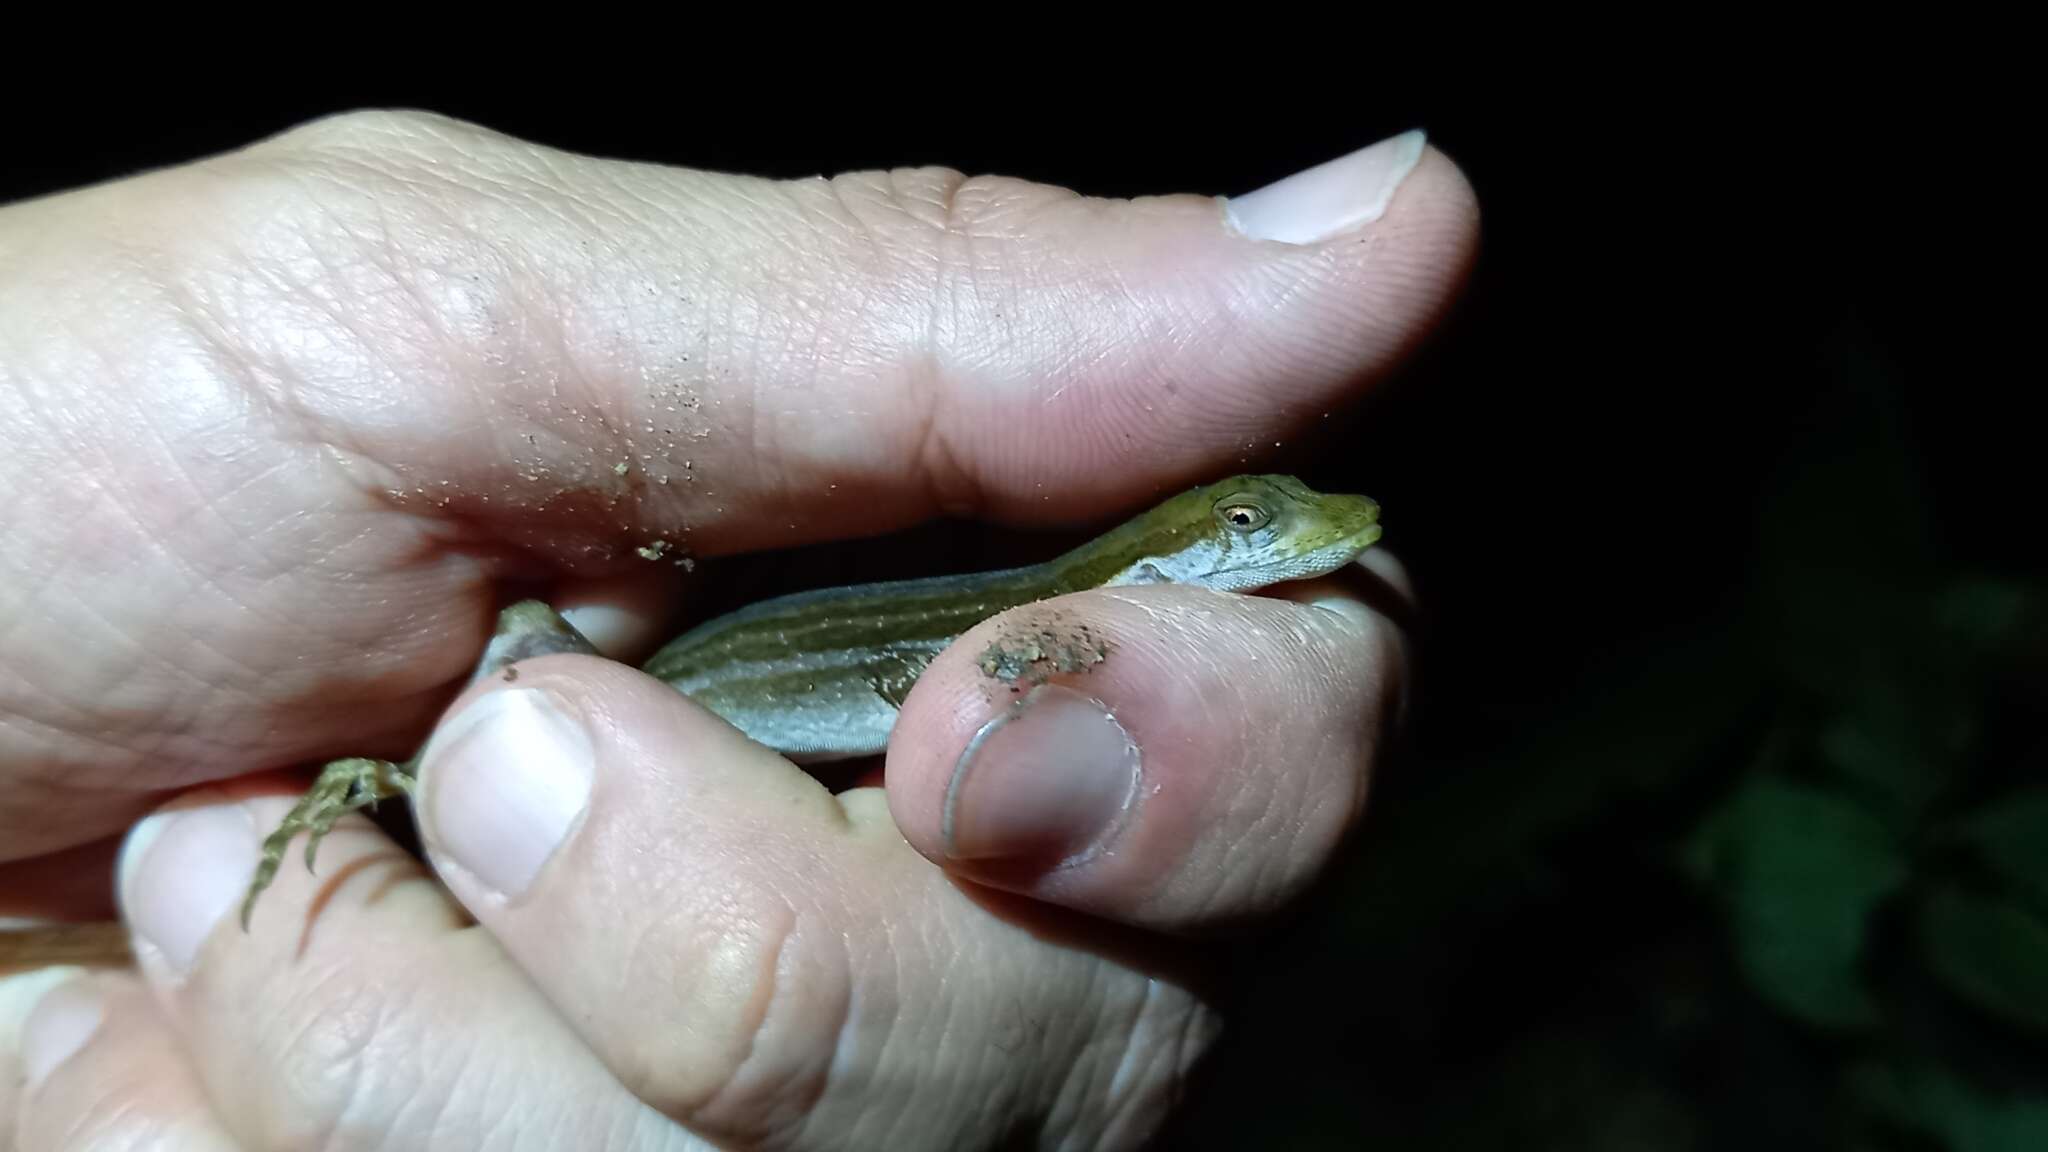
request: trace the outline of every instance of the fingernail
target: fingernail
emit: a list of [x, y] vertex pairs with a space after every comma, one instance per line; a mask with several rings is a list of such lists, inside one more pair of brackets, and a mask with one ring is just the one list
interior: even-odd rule
[[1369, 224], [1382, 216], [1400, 184], [1420, 162], [1427, 134], [1416, 129], [1284, 178], [1270, 185], [1226, 202], [1227, 216], [1239, 231], [1250, 238], [1298, 244], [1313, 244]]
[[1129, 734], [1100, 701], [1058, 685], [1041, 685], [982, 728], [970, 742], [951, 778], [941, 828], [948, 855], [961, 860], [1003, 859], [1054, 863], [1084, 858], [1113, 838], [1136, 796], [1140, 774], [1140, 754]]
[[83, 1047], [99, 1027], [103, 1016], [103, 997], [90, 980], [70, 979], [58, 984], [42, 995], [23, 1024], [20, 1050], [28, 1088], [33, 1091], [60, 1065]]
[[483, 696], [446, 724], [431, 740], [422, 761], [428, 833], [436, 849], [491, 890], [510, 899], [524, 893], [585, 810], [594, 774], [594, 747], [585, 730], [542, 689], [504, 689]]
[[86, 974], [86, 968], [74, 965], [59, 965], [20, 972], [0, 977], [0, 1053], [20, 1053], [23, 1030], [27, 1020], [47, 992], [68, 981]]
[[221, 794], [208, 792], [186, 797], [186, 806], [153, 814], [135, 827], [121, 851], [119, 885], [123, 907], [139, 948], [156, 954], [177, 976], [189, 972], [205, 941], [246, 890], [259, 860], [259, 834], [247, 808]]

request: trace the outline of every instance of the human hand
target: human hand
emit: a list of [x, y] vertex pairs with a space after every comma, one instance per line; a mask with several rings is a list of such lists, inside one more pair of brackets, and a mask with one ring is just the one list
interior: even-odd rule
[[[195, 785], [336, 754], [408, 754], [477, 654], [505, 586], [538, 583], [612, 656], [643, 654], [673, 613], [633, 546], [658, 536], [705, 557], [901, 527], [941, 510], [1022, 524], [1102, 518], [1223, 470], [1364, 388], [1423, 333], [1463, 274], [1475, 219], [1469, 193], [1447, 161], [1404, 140], [1225, 209], [1197, 196], [1112, 205], [1011, 181], [912, 171], [783, 184], [568, 157], [436, 118], [374, 115], [331, 120], [231, 156], [0, 212], [0, 392], [11, 515], [0, 553], [0, 842], [20, 915], [77, 908], [48, 876], [74, 875], [140, 814]], [[318, 877], [287, 867], [264, 908], [284, 929], [241, 935], [229, 914], [284, 803], [244, 784], [189, 793], [130, 837], [120, 888], [142, 975], [91, 977], [44, 998], [22, 1042], [34, 1083], [15, 1101], [24, 1144], [98, 1120], [243, 1144], [300, 1144], [311, 1133], [404, 1147], [603, 1131], [601, 1142], [979, 1146], [1023, 1130], [1048, 1143], [1128, 1144], [1152, 1129], [1216, 1026], [1178, 942], [1273, 910], [1315, 878], [1354, 818], [1404, 670], [1396, 632], [1341, 579], [1253, 599], [1162, 586], [1073, 596], [1061, 609], [1119, 643], [1089, 684], [1138, 750], [1090, 745], [1085, 702], [1063, 700], [977, 763], [994, 838], [965, 854], [938, 829], [950, 777], [991, 706], [971, 665], [978, 632], [936, 662], [907, 703], [888, 760], [888, 787], [836, 795], [625, 665], [553, 656], [463, 694], [422, 773], [421, 830], [453, 897], [359, 819], [324, 844]], [[1110, 835], [1086, 767], [1139, 778], [1143, 802], [1108, 814], [1114, 842], [1068, 868], [1011, 870], [1003, 844]]]

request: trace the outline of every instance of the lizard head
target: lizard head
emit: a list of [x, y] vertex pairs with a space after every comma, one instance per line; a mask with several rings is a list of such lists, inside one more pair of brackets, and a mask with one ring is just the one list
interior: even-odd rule
[[1363, 496], [1320, 493], [1285, 475], [1243, 475], [1181, 493], [1113, 535], [1122, 561], [1109, 584], [1176, 583], [1197, 585], [1225, 591], [1245, 591], [1283, 582], [1315, 577], [1341, 568], [1381, 537], [1378, 504]]

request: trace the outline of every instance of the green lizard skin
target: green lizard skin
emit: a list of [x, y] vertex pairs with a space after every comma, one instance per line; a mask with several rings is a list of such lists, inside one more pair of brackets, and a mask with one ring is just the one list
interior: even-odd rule
[[[1377, 503], [1362, 496], [1321, 494], [1288, 475], [1245, 475], [1183, 492], [1103, 535], [1045, 563], [998, 571], [832, 588], [770, 599], [705, 622], [665, 645], [641, 667], [759, 742], [801, 763], [817, 763], [882, 753], [904, 698], [934, 657], [972, 627], [1010, 608], [1088, 589], [1169, 582], [1237, 593], [1322, 575], [1347, 565], [1380, 538]], [[305, 856], [310, 869], [320, 840], [341, 814], [411, 792], [418, 757], [402, 764], [359, 757], [332, 762], [269, 839], [242, 911], [243, 927], [297, 832], [311, 832]], [[554, 652], [596, 652], [586, 639], [544, 603], [523, 601], [506, 608], [472, 680], [496, 673], [519, 660]]]

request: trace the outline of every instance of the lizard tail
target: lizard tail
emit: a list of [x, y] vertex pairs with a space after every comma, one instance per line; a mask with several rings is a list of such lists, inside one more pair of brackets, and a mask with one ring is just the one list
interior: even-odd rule
[[25, 927], [0, 929], [0, 976], [58, 965], [75, 965], [91, 967], [129, 967], [134, 960], [125, 928], [117, 921], [84, 923], [48, 923]]

